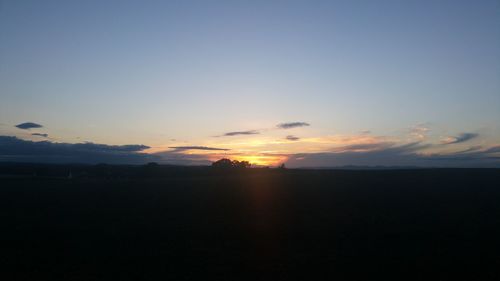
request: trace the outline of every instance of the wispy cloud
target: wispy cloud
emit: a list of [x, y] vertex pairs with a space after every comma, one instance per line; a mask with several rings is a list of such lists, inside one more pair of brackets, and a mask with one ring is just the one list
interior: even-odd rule
[[334, 148], [331, 152], [339, 153], [340, 152], [366, 152], [380, 150], [389, 148], [394, 146], [396, 144], [392, 142], [375, 142], [373, 143], [362, 143], [346, 145]]
[[288, 157], [287, 166], [292, 167], [331, 167], [354, 166], [396, 166], [439, 167], [500, 167], [500, 147], [496, 146], [486, 149], [475, 147], [459, 152], [443, 154], [424, 154], [422, 151], [432, 145], [419, 142], [398, 145], [396, 144], [372, 144], [358, 145], [346, 147], [329, 152], [313, 153], [305, 153], [293, 154]]
[[305, 122], [288, 122], [286, 123], [281, 123], [272, 128], [263, 129], [255, 130], [233, 131], [225, 133], [222, 135], [214, 136], [217, 137], [232, 136], [253, 135], [260, 134], [264, 131], [268, 131], [278, 129], [290, 129], [299, 127], [310, 126], [310, 124]]
[[500, 154], [500, 145], [496, 146], [494, 146], [486, 150], [487, 153], [493, 153], [491, 154], [495, 153], [496, 155], [496, 153]]
[[48, 136], [48, 134], [44, 133], [33, 133], [30, 135], [43, 137], [47, 138]]
[[44, 127], [41, 125], [36, 123], [30, 122], [24, 122], [26, 123], [22, 123], [15, 126], [16, 127], [20, 129], [29, 130], [27, 129], [38, 128]]
[[300, 140], [300, 138], [293, 135], [290, 135], [286, 136], [286, 139], [290, 141], [296, 141]]
[[278, 128], [281, 129], [288, 129], [295, 128], [299, 127], [310, 126], [310, 124], [305, 122], [290, 122], [286, 123], [281, 123], [275, 126]]
[[476, 133], [462, 133], [457, 136], [449, 137], [448, 137], [441, 143], [446, 144], [453, 144], [462, 143], [473, 139], [478, 137], [480, 135]]
[[420, 141], [422, 141], [426, 139], [428, 132], [429, 134], [430, 129], [428, 125], [429, 124], [417, 124], [417, 125], [411, 128], [410, 129], [410, 135]]
[[210, 147], [202, 146], [175, 146], [173, 147], [168, 147], [174, 149], [177, 151], [194, 150], [216, 151], [227, 151], [231, 149], [219, 148]]
[[252, 135], [259, 134], [261, 133], [257, 130], [248, 130], [246, 131], [238, 131], [228, 132], [222, 135], [223, 136], [230, 136], [247, 135]]
[[179, 151], [162, 151], [164, 152], [159, 152], [152, 154], [156, 157], [158, 157], [158, 161], [162, 163], [177, 165], [207, 165], [211, 164], [212, 160], [210, 159], [210, 155], [202, 154], [189, 154], [183, 153]]

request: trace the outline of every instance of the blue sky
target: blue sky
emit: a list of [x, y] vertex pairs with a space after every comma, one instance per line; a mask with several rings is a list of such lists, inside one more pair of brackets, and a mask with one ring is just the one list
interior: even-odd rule
[[[338, 147], [367, 141], [366, 132], [375, 140], [396, 146], [417, 142], [434, 145], [422, 149], [419, 154], [452, 153], [479, 146], [483, 151], [500, 144], [500, 1], [482, 1], [3, 1], [0, 6], [0, 134], [26, 140], [72, 143], [89, 142], [112, 145], [141, 144], [151, 147], [147, 153], [174, 153], [170, 147], [181, 146], [225, 147], [232, 150], [232, 157], [258, 160], [257, 154], [291, 155], [309, 153], [338, 153]], [[23, 130], [13, 126], [24, 122], [34, 122], [44, 126], [35, 132], [49, 134], [48, 138], [32, 135], [36, 130]], [[311, 125], [286, 131], [274, 129], [276, 125], [285, 122], [306, 122]], [[466, 133], [478, 135], [452, 148], [441, 144]], [[213, 138], [227, 132], [257, 130], [260, 134]], [[206, 151], [192, 150], [181, 154], [203, 154], [195, 156], [207, 160]], [[289, 134], [300, 139], [282, 142]], [[415, 130], [426, 133], [416, 137]], [[352, 138], [349, 144], [339, 141]], [[327, 161], [321, 165], [335, 165]]]

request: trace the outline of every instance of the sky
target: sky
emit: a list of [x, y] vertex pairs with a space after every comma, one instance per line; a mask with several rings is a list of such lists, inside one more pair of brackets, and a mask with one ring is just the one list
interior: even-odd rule
[[154, 162], [189, 165], [204, 165], [221, 158], [249, 161], [256, 165], [274, 166], [283, 163], [290, 167], [383, 166], [466, 167], [500, 167], [500, 1], [444, 1], [190, 1], [26, 1], [0, 0], [0, 161], [115, 163], [138, 163]]

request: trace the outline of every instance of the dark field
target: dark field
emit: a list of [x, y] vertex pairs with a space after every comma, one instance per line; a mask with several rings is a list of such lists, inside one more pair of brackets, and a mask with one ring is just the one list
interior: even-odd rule
[[1, 257], [1, 280], [331, 280], [500, 280], [500, 170], [486, 169], [453, 169], [354, 171], [322, 171], [253, 169], [240, 171], [212, 171], [208, 168], [192, 168], [159, 176], [113, 177], [107, 176], [66, 179], [60, 178], [32, 178], [0, 179]]

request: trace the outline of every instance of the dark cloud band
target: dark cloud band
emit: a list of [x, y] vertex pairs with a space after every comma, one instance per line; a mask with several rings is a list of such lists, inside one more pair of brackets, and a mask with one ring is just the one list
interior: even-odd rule
[[289, 122], [287, 123], [281, 123], [276, 126], [277, 128], [282, 129], [288, 129], [295, 128], [299, 127], [310, 126], [310, 124], [305, 122]]
[[290, 135], [286, 136], [286, 139], [292, 141], [296, 141], [300, 140], [300, 138], [293, 135]]
[[175, 146], [173, 147], [168, 147], [178, 151], [191, 150], [198, 150], [215, 151], [227, 151], [231, 149], [219, 148], [210, 147], [202, 146]]
[[24, 122], [26, 123], [22, 123], [15, 126], [16, 127], [20, 129], [26, 129], [24, 130], [35, 128], [42, 128], [43, 126], [39, 124], [31, 122]]
[[444, 143], [446, 144], [453, 144], [462, 143], [473, 139], [478, 137], [480, 135], [476, 133], [463, 133], [459, 135], [451, 138], [451, 141], [448, 141]]
[[290, 155], [286, 163], [288, 167], [378, 167], [494, 167], [499, 168], [500, 164], [499, 147], [493, 147], [486, 149], [475, 147], [461, 152], [445, 154], [424, 154], [419, 152], [431, 146], [420, 142], [408, 143], [410, 144], [398, 145], [388, 143], [347, 146], [330, 152], [314, 153], [303, 153]]
[[47, 138], [48, 136], [48, 134], [44, 133], [33, 133], [30, 135], [43, 137]]
[[245, 131], [237, 131], [225, 133], [223, 136], [230, 136], [247, 135], [251, 135], [260, 134], [260, 132], [256, 130], [249, 130]]
[[102, 163], [125, 164], [140, 164], [155, 161], [160, 158], [152, 155], [140, 152], [150, 147], [143, 145], [112, 145], [89, 143], [59, 143], [48, 141], [41, 141], [37, 142], [25, 140], [10, 136], [0, 136], [0, 161], [59, 163]]

